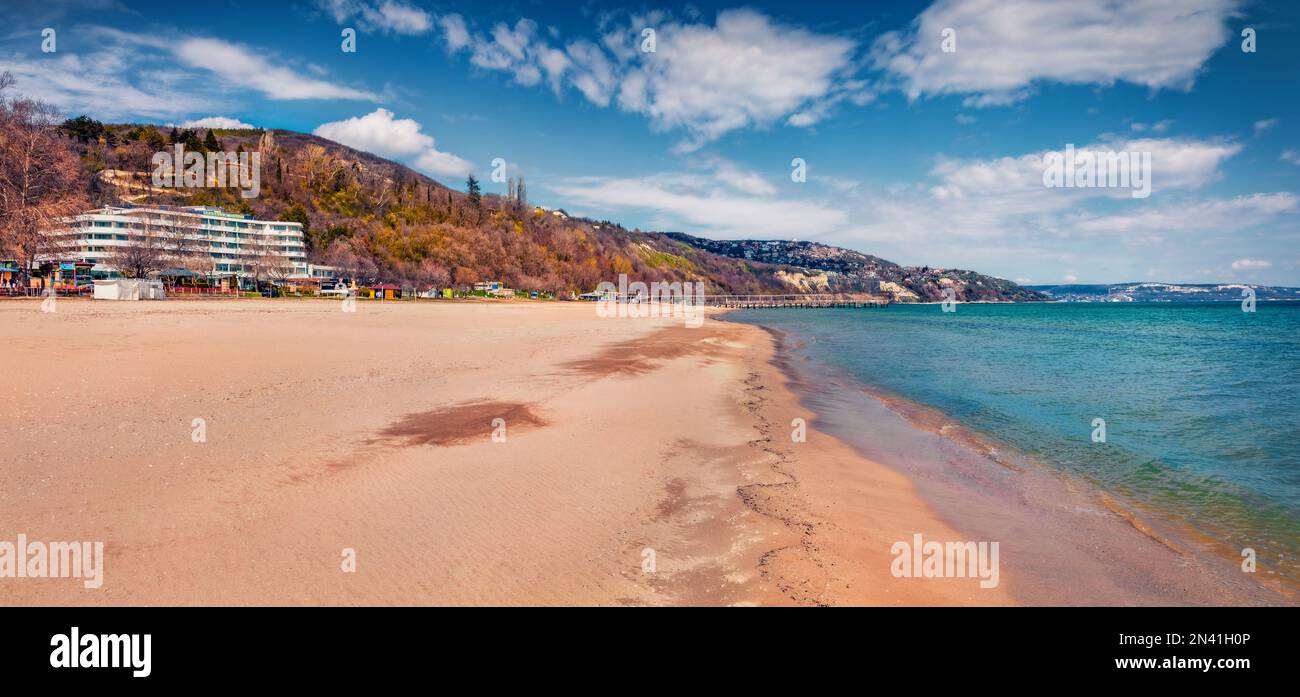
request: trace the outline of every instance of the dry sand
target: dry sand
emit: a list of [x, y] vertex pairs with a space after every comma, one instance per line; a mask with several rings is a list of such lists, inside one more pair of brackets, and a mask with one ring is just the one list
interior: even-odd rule
[[[928, 540], [963, 540], [917, 496], [908, 480], [810, 427], [806, 443], [791, 442], [792, 418], [811, 419], [772, 364], [774, 340], [758, 328], [709, 320], [698, 329], [670, 320], [598, 318], [591, 305], [558, 303], [361, 303], [352, 315], [331, 301], [183, 301], [124, 303], [60, 300], [55, 314], [41, 314], [35, 301], [0, 301], [0, 361], [6, 375], [0, 410], [0, 538], [105, 542], [104, 584], [91, 590], [75, 579], [0, 579], [0, 605], [537, 604], [668, 605], [1010, 604], [1003, 587], [982, 590], [974, 578], [912, 580], [891, 576], [889, 546], [920, 531]], [[206, 423], [206, 442], [192, 442], [195, 418]], [[342, 571], [344, 549], [355, 550], [356, 571]], [[505, 442], [493, 442], [494, 419], [505, 419]]]

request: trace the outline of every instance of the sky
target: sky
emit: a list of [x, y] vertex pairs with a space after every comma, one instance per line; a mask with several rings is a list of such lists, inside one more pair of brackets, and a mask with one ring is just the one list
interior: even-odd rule
[[[490, 178], [497, 157], [526, 179], [531, 202], [644, 230], [680, 231], [712, 238], [802, 239], [843, 246], [909, 265], [968, 268], [1025, 283], [1232, 282], [1300, 286], [1300, 2], [1231, 0], [939, 0], [932, 2], [778, 2], [627, 5], [610, 2], [424, 2], [420, 0], [327, 0], [170, 2], [0, 0], [0, 68], [16, 75], [15, 91], [103, 121], [280, 128], [309, 132], [404, 163], [458, 189], [472, 171], [490, 192], [506, 188]], [[1132, 155], [1135, 176], [1147, 173], [1150, 188], [1050, 186], [1044, 170], [1067, 148]], [[355, 51], [343, 50], [348, 29], [355, 33]]]

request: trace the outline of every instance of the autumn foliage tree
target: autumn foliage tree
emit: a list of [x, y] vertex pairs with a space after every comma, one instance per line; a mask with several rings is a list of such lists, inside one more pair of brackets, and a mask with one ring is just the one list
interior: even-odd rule
[[24, 273], [28, 273], [37, 256], [49, 248], [48, 238], [42, 232], [61, 226], [64, 219], [82, 212], [87, 205], [80, 161], [59, 132], [59, 115], [53, 107], [40, 101], [8, 96], [7, 92], [15, 84], [12, 75], [6, 71], [0, 74], [0, 252], [19, 261]]

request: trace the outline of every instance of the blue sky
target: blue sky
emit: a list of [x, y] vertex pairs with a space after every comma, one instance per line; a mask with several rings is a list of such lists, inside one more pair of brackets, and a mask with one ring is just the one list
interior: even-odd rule
[[[1295, 3], [1216, 0], [1047, 1], [1043, 0], [939, 0], [935, 2], [614, 4], [534, 2], [480, 3], [361, 0], [178, 3], [7, 1], [8, 28], [0, 30], [0, 68], [14, 72], [20, 92], [105, 121], [236, 123], [313, 132], [404, 162], [460, 189], [469, 170], [487, 182], [494, 157], [526, 177], [532, 202], [646, 229], [678, 230], [716, 238], [798, 238], [847, 246], [907, 264], [971, 268], [1028, 283], [1159, 281], [1300, 284], [1300, 10]], [[1152, 194], [1134, 199], [1129, 190], [1047, 188], [1043, 183], [1043, 154], [1067, 147], [1152, 154]], [[343, 28], [356, 29], [357, 51], [341, 51]], [[56, 30], [55, 52], [42, 52], [42, 28]], [[807, 162], [806, 182], [791, 181], [793, 159]], [[655, 29], [655, 52], [642, 50], [645, 28]], [[1246, 28], [1254, 30], [1256, 52], [1241, 50]]]

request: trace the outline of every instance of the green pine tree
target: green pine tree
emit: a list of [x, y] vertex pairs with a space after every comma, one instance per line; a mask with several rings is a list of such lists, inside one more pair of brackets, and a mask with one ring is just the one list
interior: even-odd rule
[[466, 184], [469, 201], [475, 209], [481, 208], [481, 192], [478, 180], [472, 174], [468, 176]]

